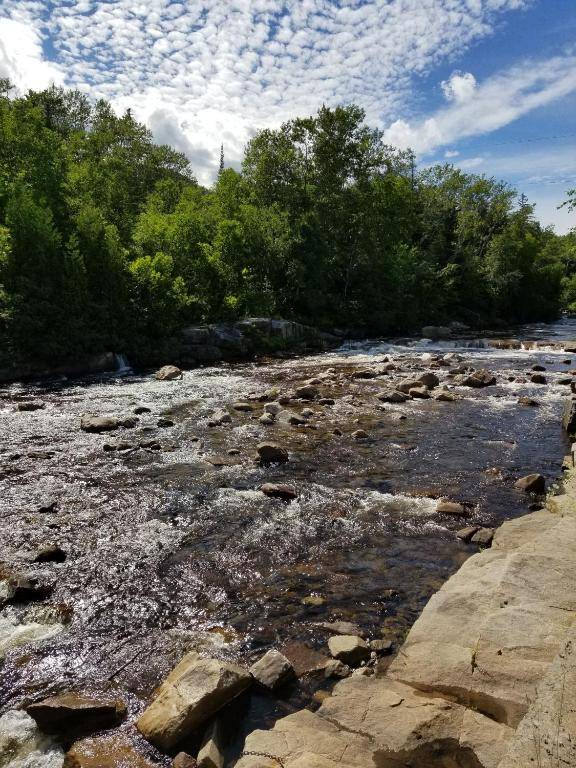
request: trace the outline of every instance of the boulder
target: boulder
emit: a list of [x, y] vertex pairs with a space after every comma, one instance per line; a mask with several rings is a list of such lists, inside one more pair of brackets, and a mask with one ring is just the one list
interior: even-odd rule
[[46, 408], [45, 407], [45, 403], [41, 401], [25, 401], [17, 404], [16, 406], [16, 410], [22, 412], [30, 412]]
[[278, 402], [271, 402], [265, 404], [263, 409], [265, 413], [275, 416], [279, 414], [282, 410], [282, 405]]
[[378, 394], [378, 399], [383, 402], [396, 403], [401, 403], [405, 402], [410, 399], [408, 394], [400, 391], [387, 390]]
[[359, 626], [351, 622], [345, 621], [336, 621], [332, 622], [321, 622], [316, 624], [317, 627], [333, 634], [362, 636], [363, 633]]
[[119, 427], [119, 423], [118, 419], [110, 417], [92, 416], [84, 416], [81, 420], [81, 429], [86, 432], [91, 433], [101, 433], [115, 430]]
[[535, 473], [519, 479], [515, 482], [515, 488], [524, 492], [541, 494], [545, 492], [545, 478], [541, 474]]
[[476, 533], [480, 530], [480, 526], [468, 526], [463, 528], [456, 531], [456, 537], [461, 540], [465, 542], [469, 542]]
[[183, 371], [176, 366], [172, 365], [166, 365], [159, 369], [154, 376], [156, 380], [163, 381], [169, 381], [183, 378]]
[[474, 372], [465, 377], [460, 381], [461, 385], [473, 388], [482, 388], [496, 384], [496, 377], [489, 370], [482, 369]]
[[201, 748], [197, 756], [197, 762], [198, 768], [224, 768], [224, 748], [223, 729], [221, 723], [216, 719], [208, 729], [204, 737]]
[[281, 446], [275, 443], [263, 443], [258, 444], [257, 451], [261, 464], [284, 463], [289, 462], [289, 456], [287, 450]]
[[37, 553], [34, 559], [35, 562], [43, 563], [44, 562], [54, 562], [61, 563], [65, 561], [67, 557], [66, 553], [58, 544], [49, 544], [42, 547]]
[[142, 754], [138, 752], [126, 737], [117, 734], [111, 737], [104, 737], [88, 738], [75, 742], [66, 754], [63, 768], [125, 768], [157, 768], [157, 763], [153, 763]]
[[300, 386], [295, 389], [295, 396], [300, 399], [309, 400], [313, 400], [319, 395], [319, 391], [317, 387], [308, 383], [307, 385]]
[[200, 728], [216, 714], [219, 710], [242, 692], [250, 685], [252, 679], [249, 673], [240, 667], [217, 659], [200, 657], [197, 653], [191, 652], [186, 655], [161, 685], [155, 698], [137, 721], [137, 727], [144, 737], [163, 750], [169, 750], [176, 746], [182, 739]]
[[537, 384], [541, 384], [543, 385], [547, 383], [547, 380], [545, 375], [539, 373], [535, 373], [530, 376], [530, 381], [533, 383]]
[[232, 408], [237, 411], [242, 412], [250, 412], [254, 410], [254, 406], [251, 403], [240, 401], [233, 403]]
[[208, 427], [215, 427], [232, 422], [232, 417], [226, 410], [220, 409], [213, 414], [208, 422]]
[[411, 398], [418, 399], [430, 399], [430, 392], [426, 386], [418, 386], [410, 389], [408, 393]]
[[432, 396], [434, 400], [442, 402], [452, 402], [456, 400], [456, 396], [453, 394], [445, 390], [440, 390], [433, 394]]
[[265, 483], [259, 488], [266, 496], [278, 498], [289, 501], [298, 497], [298, 493], [292, 486], [285, 484]]
[[350, 666], [355, 666], [370, 658], [370, 648], [366, 641], [357, 636], [347, 635], [334, 635], [328, 639], [328, 646], [332, 657]]
[[276, 419], [279, 422], [292, 425], [293, 426], [301, 426], [306, 423], [306, 419], [301, 416], [293, 411], [285, 409], [286, 410], [282, 410], [277, 414]]
[[117, 725], [125, 715], [126, 709], [124, 703], [118, 700], [99, 699], [71, 692], [53, 696], [28, 706], [26, 711], [36, 722], [41, 730], [48, 733], [65, 733], [68, 737], [70, 733], [89, 733]]
[[133, 410], [134, 414], [139, 415], [148, 414], [146, 413], [151, 413], [151, 409], [145, 406], [138, 406]]
[[457, 516], [465, 516], [469, 514], [468, 510], [461, 504], [456, 502], [444, 501], [440, 500], [436, 507], [436, 512], [440, 514], [450, 515]]
[[408, 394], [411, 389], [420, 387], [421, 385], [419, 381], [414, 379], [405, 379], [396, 384], [396, 388], [400, 393]]
[[359, 429], [352, 432], [351, 437], [356, 440], [366, 439], [370, 436], [368, 434], [365, 430], [361, 429]]
[[338, 678], [343, 679], [351, 675], [352, 671], [350, 667], [337, 659], [331, 659], [326, 664], [324, 670], [324, 675], [325, 679], [332, 678]]
[[256, 681], [265, 687], [274, 690], [295, 677], [293, 665], [283, 654], [276, 650], [272, 649], [267, 652], [262, 658], [250, 667], [249, 671]]
[[198, 764], [196, 760], [191, 756], [185, 752], [179, 752], [174, 758], [172, 762], [172, 768], [198, 768]]
[[275, 423], [275, 419], [273, 415], [269, 413], [265, 413], [261, 416], [260, 416], [258, 420], [260, 424], [264, 425], [265, 426], [270, 426]]
[[440, 381], [437, 375], [431, 372], [427, 372], [418, 377], [418, 381], [430, 389], [432, 389], [439, 385]]
[[173, 426], [174, 426], [174, 421], [170, 419], [165, 417], [162, 417], [157, 420], [157, 426], [160, 428], [169, 428]]

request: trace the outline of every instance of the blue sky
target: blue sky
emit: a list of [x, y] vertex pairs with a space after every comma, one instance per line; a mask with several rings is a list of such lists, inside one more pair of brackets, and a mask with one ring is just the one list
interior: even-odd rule
[[220, 143], [224, 142], [227, 162], [237, 166], [247, 140], [261, 127], [273, 127], [292, 117], [314, 113], [320, 104], [358, 103], [365, 109], [368, 122], [383, 129], [386, 142], [415, 149], [420, 165], [449, 161], [467, 170], [507, 179], [536, 203], [539, 220], [563, 233], [576, 225], [576, 216], [558, 207], [576, 183], [576, 0], [0, 0], [0, 75], [10, 77], [20, 91], [56, 83], [109, 99], [119, 112], [128, 107], [151, 128], [157, 140], [173, 144], [187, 154], [201, 183], [211, 183], [218, 165]]

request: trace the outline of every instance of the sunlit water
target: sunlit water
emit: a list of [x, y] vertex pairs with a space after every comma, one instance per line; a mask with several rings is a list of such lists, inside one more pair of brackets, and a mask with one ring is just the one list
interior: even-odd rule
[[[7, 624], [64, 622], [66, 629], [44, 641], [10, 650], [0, 673], [1, 704], [13, 707], [63, 689], [91, 691], [116, 690], [135, 714], [170, 666], [192, 647], [250, 663], [266, 649], [300, 641], [322, 650], [326, 640], [314, 623], [341, 618], [357, 622], [372, 638], [383, 634], [399, 643], [429, 597], [475, 548], [457, 541], [455, 531], [469, 522], [492, 526], [527, 511], [529, 500], [513, 488], [515, 478], [538, 470], [552, 481], [559, 476], [567, 444], [558, 418], [570, 387], [558, 382], [572, 367], [567, 353], [552, 349], [502, 351], [483, 347], [481, 340], [435, 343], [421, 341], [352, 343], [337, 351], [316, 356], [186, 371], [182, 381], [158, 382], [149, 375], [130, 375], [123, 359], [121, 375], [8, 386], [1, 391], [0, 516], [3, 567], [50, 582], [55, 590], [47, 602], [4, 608], [0, 614], [0, 638]], [[450, 404], [429, 400], [382, 406], [375, 396], [387, 380], [350, 380], [350, 372], [388, 356], [404, 371], [391, 379], [428, 369], [423, 353], [459, 353], [464, 364], [497, 372], [499, 385], [481, 390], [453, 388], [465, 398]], [[259, 424], [263, 403], [253, 402], [253, 413], [233, 413], [233, 424], [210, 429], [206, 424], [214, 410], [274, 386], [283, 392], [334, 367], [330, 385], [320, 385], [323, 396], [335, 398], [335, 405], [291, 404], [291, 409], [313, 408], [315, 429]], [[79, 427], [82, 414], [128, 416], [137, 405], [148, 407], [137, 428], [106, 435], [85, 434]], [[256, 444], [266, 438], [288, 446], [292, 460], [284, 466], [263, 468], [254, 462]], [[523, 328], [522, 337], [557, 341], [576, 338], [576, 322], [566, 320], [558, 325]], [[290, 482], [300, 493], [291, 504], [264, 496], [258, 489], [264, 481]], [[441, 496], [470, 504], [471, 516], [464, 521], [436, 514], [436, 498]], [[58, 543], [69, 555], [64, 563], [33, 564], [34, 554], [46, 543]], [[104, 444], [121, 440], [135, 444], [157, 438], [163, 450], [103, 451]], [[546, 366], [547, 386], [506, 380], [527, 374], [535, 362]], [[43, 400], [44, 410], [17, 413], [14, 404], [23, 399]], [[540, 408], [522, 407], [516, 402], [521, 394], [537, 398]], [[269, 705], [252, 702], [252, 726]], [[368, 431], [369, 439], [356, 442], [350, 434], [359, 427]], [[161, 429], [155, 424], [160, 416], [170, 416], [175, 426]], [[55, 512], [36, 511], [56, 500]], [[443, 380], [449, 369], [436, 370]], [[295, 690], [291, 702], [301, 701]]]

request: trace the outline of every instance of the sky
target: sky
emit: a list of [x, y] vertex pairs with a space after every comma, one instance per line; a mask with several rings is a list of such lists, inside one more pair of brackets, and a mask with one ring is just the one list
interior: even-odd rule
[[199, 182], [209, 185], [216, 175], [222, 142], [227, 166], [239, 167], [246, 142], [261, 128], [274, 127], [291, 118], [313, 114], [319, 106], [355, 103], [364, 108], [368, 124], [382, 129], [386, 143], [415, 150], [420, 167], [447, 161], [465, 170], [505, 179], [535, 203], [538, 219], [562, 233], [576, 226], [576, 215], [559, 206], [576, 183], [576, 0], [0, 0], [0, 76], [9, 77], [20, 93], [54, 84], [83, 90], [92, 98], [107, 98], [119, 113], [130, 107], [134, 116], [147, 124], [158, 142], [168, 143], [187, 154]]

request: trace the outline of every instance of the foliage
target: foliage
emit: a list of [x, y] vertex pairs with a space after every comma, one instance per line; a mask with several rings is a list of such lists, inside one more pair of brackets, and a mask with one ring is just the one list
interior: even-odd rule
[[0, 345], [21, 359], [53, 360], [109, 349], [147, 356], [187, 323], [231, 319], [253, 315], [284, 316], [327, 328], [345, 328], [367, 333], [409, 332], [427, 324], [460, 320], [475, 326], [524, 322], [554, 317], [562, 307], [576, 312], [576, 235], [557, 236], [537, 223], [532, 206], [501, 181], [465, 173], [447, 164], [417, 172], [412, 154], [384, 145], [381, 133], [366, 126], [362, 110], [355, 106], [320, 109], [315, 117], [288, 121], [276, 130], [262, 130], [247, 145], [241, 172], [224, 167], [222, 155], [218, 178], [209, 190], [198, 185], [184, 156], [169, 147], [155, 144], [149, 131], [128, 113], [118, 117], [106, 102], [92, 103], [78, 92], [53, 88], [16, 97], [6, 80], [0, 83]]

